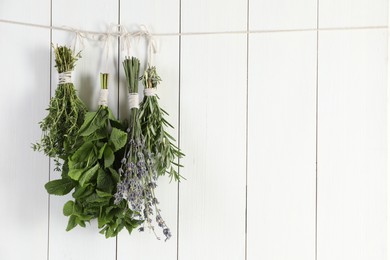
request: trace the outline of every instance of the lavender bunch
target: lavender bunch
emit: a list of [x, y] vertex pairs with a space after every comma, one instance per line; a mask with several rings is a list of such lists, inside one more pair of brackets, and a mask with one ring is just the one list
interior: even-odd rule
[[117, 186], [117, 190], [114, 203], [119, 204], [123, 199], [127, 200], [129, 206], [131, 210], [138, 213], [139, 220], [144, 221], [138, 231], [144, 231], [145, 226], [154, 232], [157, 238], [160, 239], [156, 234], [152, 219], [155, 214], [155, 221], [162, 230], [166, 240], [171, 237], [171, 233], [161, 215], [158, 206], [158, 201], [155, 195], [155, 190], [157, 186], [157, 172], [155, 164], [154, 156], [147, 148], [145, 144], [145, 139], [141, 131], [141, 127], [139, 119], [138, 98], [138, 86], [140, 62], [137, 58], [133, 57], [124, 59], [123, 64], [128, 85], [130, 110], [130, 117], [129, 128], [127, 129], [128, 135], [128, 142], [125, 147], [124, 156], [121, 161], [121, 165], [118, 172], [120, 176], [120, 181]]

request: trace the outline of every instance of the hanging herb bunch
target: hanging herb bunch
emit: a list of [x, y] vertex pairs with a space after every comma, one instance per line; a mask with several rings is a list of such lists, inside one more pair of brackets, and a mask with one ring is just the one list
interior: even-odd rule
[[86, 113], [85, 120], [79, 131], [79, 135], [83, 138], [83, 143], [69, 159], [69, 177], [77, 183], [73, 195], [75, 200], [67, 202], [64, 207], [64, 214], [70, 217], [67, 230], [74, 228], [77, 224], [84, 227], [86, 222], [94, 218], [98, 218], [98, 226], [106, 237], [115, 237], [124, 227], [130, 232], [140, 224], [140, 221], [132, 218], [133, 212], [129, 209], [124, 201], [118, 204], [114, 204], [114, 199], [113, 195], [119, 180], [119, 175], [115, 169], [114, 163], [116, 154], [125, 146], [127, 139], [127, 133], [121, 130], [120, 122], [116, 120], [111, 111], [107, 105], [107, 99], [108, 95], [107, 82], [108, 74], [101, 74], [101, 89], [99, 101], [99, 109], [95, 112], [90, 112]]
[[53, 46], [55, 57], [55, 66], [59, 74], [59, 81], [58, 86], [55, 92], [55, 96], [51, 98], [48, 109], [48, 114], [40, 123], [40, 127], [42, 131], [42, 135], [41, 140], [33, 145], [33, 149], [37, 151], [42, 151], [48, 156], [54, 158], [56, 165], [56, 170], [60, 170], [60, 164], [59, 159], [65, 160], [77, 146], [78, 138], [77, 133], [83, 121], [86, 108], [82, 101], [78, 97], [74, 86], [71, 80], [71, 74], [75, 67], [77, 60], [81, 57], [79, 53], [75, 54], [71, 49], [65, 46]]
[[145, 88], [144, 93], [145, 95], [140, 107], [139, 116], [142, 132], [144, 135], [146, 148], [155, 155], [156, 167], [159, 175], [164, 175], [167, 173], [171, 179], [178, 181], [182, 178], [176, 169], [176, 167], [182, 167], [177, 162], [177, 158], [182, 158], [184, 155], [174, 143], [176, 140], [164, 129], [167, 127], [174, 128], [165, 118], [169, 114], [159, 106], [158, 97], [156, 94], [157, 86], [162, 81], [156, 71], [156, 67], [148, 67], [145, 71], [142, 77], [142, 81]]
[[121, 181], [117, 187], [117, 192], [115, 195], [115, 204], [120, 204], [123, 200], [127, 200], [131, 210], [139, 213], [139, 220], [143, 222], [139, 230], [143, 231], [145, 226], [153, 232], [159, 240], [159, 238], [155, 231], [153, 217], [162, 230], [166, 240], [171, 237], [171, 233], [161, 215], [158, 205], [158, 201], [155, 195], [156, 182], [158, 177], [153, 153], [147, 148], [145, 138], [142, 133], [139, 117], [138, 84], [140, 63], [137, 58], [133, 57], [124, 59], [123, 64], [128, 85], [129, 96], [130, 118], [128, 133], [128, 142], [125, 148], [124, 156], [121, 161], [121, 165], [119, 169], [119, 173], [121, 177]]

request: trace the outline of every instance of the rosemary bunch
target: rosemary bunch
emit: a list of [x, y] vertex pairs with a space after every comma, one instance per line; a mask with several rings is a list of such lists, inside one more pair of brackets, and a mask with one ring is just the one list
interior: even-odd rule
[[125, 199], [132, 210], [139, 213], [139, 220], [143, 222], [143, 226], [138, 230], [143, 231], [146, 225], [153, 232], [159, 240], [154, 228], [152, 219], [155, 214], [155, 220], [159, 227], [161, 227], [166, 240], [171, 237], [171, 233], [162, 217], [158, 208], [158, 201], [155, 195], [156, 182], [158, 177], [155, 165], [154, 155], [147, 149], [144, 136], [142, 135], [142, 131], [139, 119], [138, 98], [138, 85], [140, 61], [136, 58], [132, 57], [124, 60], [123, 64], [128, 85], [130, 110], [130, 122], [128, 130], [128, 141], [126, 145], [123, 159], [121, 161], [121, 165], [118, 171], [120, 175], [121, 180], [117, 187], [117, 192], [115, 195], [115, 203], [119, 204]]
[[86, 108], [77, 95], [73, 84], [70, 80], [71, 72], [74, 70], [76, 62], [80, 57], [80, 53], [74, 54], [72, 50], [65, 46], [55, 46], [53, 45], [56, 67], [60, 77], [59, 83], [54, 96], [51, 98], [48, 109], [48, 115], [39, 123], [42, 131], [42, 135], [41, 140], [33, 145], [33, 149], [37, 151], [43, 151], [46, 155], [55, 159], [56, 165], [56, 170], [60, 170], [59, 158], [65, 160], [71, 153], [75, 149], [78, 138], [77, 133], [83, 121]]
[[145, 95], [140, 107], [139, 118], [143, 134], [145, 138], [146, 148], [154, 154], [155, 154], [156, 166], [159, 175], [164, 175], [167, 173], [171, 179], [178, 181], [183, 177], [177, 172], [176, 167], [183, 167], [176, 162], [177, 158], [182, 158], [184, 155], [174, 143], [176, 141], [165, 129], [165, 127], [174, 128], [164, 117], [169, 115], [165, 110], [161, 108], [158, 101], [159, 97], [155, 93], [157, 86], [161, 81], [161, 79], [157, 73], [155, 66], [146, 69], [142, 77], [142, 81], [145, 87]]

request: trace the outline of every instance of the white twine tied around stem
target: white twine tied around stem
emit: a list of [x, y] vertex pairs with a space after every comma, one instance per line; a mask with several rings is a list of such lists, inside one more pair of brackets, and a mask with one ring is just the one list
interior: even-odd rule
[[144, 91], [144, 95], [147, 96], [156, 96], [156, 88], [145, 88]]
[[108, 93], [109, 95], [108, 89], [101, 89], [100, 92], [98, 103], [99, 106], [102, 106], [107, 107], [108, 105]]
[[68, 72], [59, 73], [58, 75], [59, 77], [58, 84], [65, 84], [72, 83], [71, 77], [72, 72], [70, 71], [66, 71]]
[[137, 108], [138, 110], [139, 106], [139, 97], [138, 93], [129, 93], [128, 96], [129, 109], [131, 110], [133, 108]]

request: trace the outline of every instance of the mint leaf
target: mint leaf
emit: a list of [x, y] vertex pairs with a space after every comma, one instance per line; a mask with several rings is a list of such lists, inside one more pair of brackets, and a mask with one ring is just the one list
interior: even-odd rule
[[73, 213], [74, 202], [73, 201], [69, 201], [64, 205], [63, 210], [63, 214], [66, 216], [71, 216]]
[[108, 146], [107, 145], [104, 151], [104, 167], [107, 168], [111, 166], [114, 162], [115, 158], [114, 153], [110, 147]]
[[72, 179], [76, 181], [79, 180], [80, 176], [81, 176], [85, 169], [70, 169], [68, 173], [68, 176]]
[[97, 183], [97, 188], [100, 190], [111, 193], [113, 189], [114, 186], [110, 175], [112, 174], [108, 173], [101, 169], [100, 168], [98, 172]]
[[70, 179], [66, 178], [64, 179], [59, 179], [51, 181], [45, 184], [45, 188], [49, 194], [56, 195], [62, 195], [60, 196], [67, 194], [75, 187], [75, 182]]
[[97, 163], [95, 166], [86, 171], [79, 180], [80, 185], [83, 186], [93, 178], [93, 177], [96, 173], [99, 168], [99, 164]]
[[69, 231], [75, 227], [76, 227], [77, 223], [76, 222], [76, 216], [73, 216], [73, 215], [69, 217], [68, 224], [66, 230], [67, 231]]
[[120, 149], [125, 146], [127, 139], [127, 133], [123, 131], [116, 128], [113, 128], [110, 137], [110, 142], [112, 143], [114, 150], [114, 152], [119, 150]]

